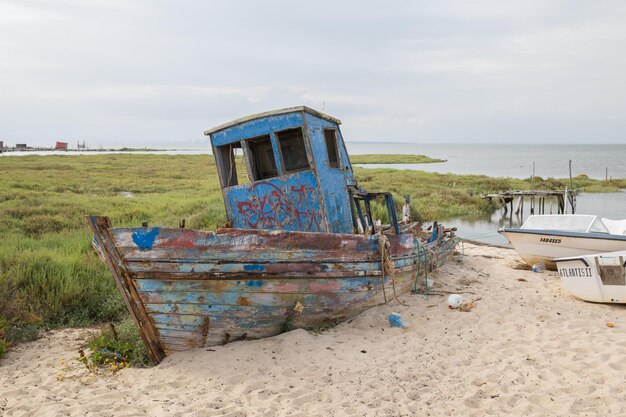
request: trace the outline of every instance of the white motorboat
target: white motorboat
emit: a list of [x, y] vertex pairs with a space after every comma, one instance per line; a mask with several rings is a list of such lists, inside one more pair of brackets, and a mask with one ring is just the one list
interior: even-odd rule
[[504, 235], [518, 253], [529, 265], [544, 264], [547, 269], [556, 270], [555, 258], [559, 258], [620, 251], [626, 250], [626, 220], [614, 220], [601, 218], [593, 215], [531, 215], [519, 229], [509, 228], [502, 229], [498, 232]]
[[566, 288], [575, 296], [587, 301], [609, 303], [626, 303], [626, 251], [560, 258], [553, 260], [556, 262], [561, 280]]

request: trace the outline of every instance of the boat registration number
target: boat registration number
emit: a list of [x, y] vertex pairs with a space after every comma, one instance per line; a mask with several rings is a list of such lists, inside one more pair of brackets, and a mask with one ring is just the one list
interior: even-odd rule
[[553, 238], [548, 238], [542, 237], [541, 239], [540, 237], [540, 242], [549, 243], [553, 243], [557, 244], [561, 243], [561, 239]]
[[566, 278], [573, 277], [592, 277], [592, 269], [589, 267], [585, 268], [575, 267], [568, 268], [559, 268], [559, 275]]

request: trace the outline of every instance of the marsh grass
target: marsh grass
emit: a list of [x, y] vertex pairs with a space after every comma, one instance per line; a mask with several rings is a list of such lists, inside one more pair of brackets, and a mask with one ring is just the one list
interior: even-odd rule
[[91, 233], [85, 222], [86, 214], [107, 214], [115, 225], [137, 225], [146, 220], [152, 224], [175, 225], [184, 217], [189, 228], [213, 228], [225, 224], [224, 212], [212, 157], [204, 155], [192, 156], [136, 155], [91, 155], [87, 156], [33, 156], [4, 158], [0, 161], [0, 317], [4, 317], [3, 334], [7, 341], [24, 341], [35, 337], [39, 329], [118, 321], [126, 315], [125, 308], [111, 275], [91, 249]]
[[[7, 342], [28, 340], [36, 337], [38, 330], [58, 327], [114, 322], [127, 318], [125, 307], [108, 270], [93, 252], [91, 246], [92, 234], [86, 225], [85, 216], [89, 214], [109, 215], [114, 226], [136, 226], [145, 221], [152, 225], [175, 226], [184, 218], [188, 228], [213, 229], [226, 223], [224, 207], [213, 158], [209, 155], [131, 155], [45, 156], [0, 157], [0, 354], [7, 349]], [[354, 168], [360, 186], [373, 191], [389, 190], [394, 193], [399, 211], [405, 194], [412, 195], [412, 206], [419, 219], [426, 220], [490, 213], [495, 207], [477, 196], [482, 193], [518, 188], [530, 188], [529, 180], [498, 179], [481, 176], [447, 175], [412, 171]], [[590, 190], [614, 191], [626, 187], [626, 180], [610, 182], [590, 180], [583, 176], [575, 178], [575, 186]], [[547, 187], [564, 188], [564, 181], [536, 179], [536, 188]], [[376, 217], [386, 221], [386, 209], [381, 204], [374, 207]], [[247, 183], [241, 158], [237, 158], [240, 183]]]
[[445, 160], [432, 158], [423, 155], [403, 154], [359, 154], [350, 156], [350, 160], [352, 164], [408, 164], [431, 163], [445, 162]]

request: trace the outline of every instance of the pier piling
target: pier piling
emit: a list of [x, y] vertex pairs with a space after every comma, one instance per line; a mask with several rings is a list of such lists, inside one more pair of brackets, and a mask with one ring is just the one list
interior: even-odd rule
[[[553, 208], [552, 204], [555, 200], [557, 204], [557, 214], [566, 214], [569, 206], [571, 210], [571, 214], [575, 214], [576, 204], [576, 196], [579, 191], [566, 188], [564, 191], [556, 190], [513, 190], [490, 194], [482, 196], [490, 201], [494, 199], [500, 203], [504, 209], [504, 216], [516, 214], [523, 218], [524, 200], [525, 198], [530, 200], [530, 214], [546, 214], [546, 199], [549, 199], [549, 210], [551, 215]], [[517, 200], [517, 210], [514, 211], [515, 200]], [[538, 201], [535, 205], [535, 197]]]

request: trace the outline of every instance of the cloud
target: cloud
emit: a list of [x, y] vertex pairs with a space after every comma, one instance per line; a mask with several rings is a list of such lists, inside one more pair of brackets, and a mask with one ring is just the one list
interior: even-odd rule
[[251, 113], [302, 104], [321, 109], [343, 120], [345, 137], [352, 140], [374, 140], [483, 142], [487, 141], [624, 142], [621, 133], [626, 125], [626, 85], [624, 80], [626, 40], [626, 4], [618, 1], [488, 1], [394, 2], [392, 6], [372, 1], [319, 2], [136, 1], [0, 1], [0, 138], [10, 143], [16, 139], [44, 146], [60, 136], [137, 146], [155, 140], [201, 141], [202, 130]]

